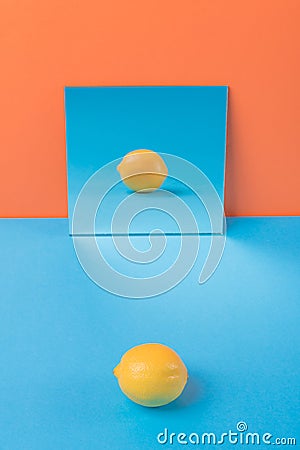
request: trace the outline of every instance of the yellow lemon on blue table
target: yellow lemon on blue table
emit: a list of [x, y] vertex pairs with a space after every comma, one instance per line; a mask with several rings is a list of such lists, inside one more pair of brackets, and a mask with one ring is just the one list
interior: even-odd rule
[[177, 353], [172, 349], [165, 345], [157, 343], [147, 343], [132, 348], [125, 353], [121, 359], [120, 363], [116, 366], [113, 372], [117, 379], [122, 392], [130, 399], [134, 402], [147, 407], [156, 407], [168, 404], [180, 396], [187, 382], [188, 377], [188, 373], [185, 365]]

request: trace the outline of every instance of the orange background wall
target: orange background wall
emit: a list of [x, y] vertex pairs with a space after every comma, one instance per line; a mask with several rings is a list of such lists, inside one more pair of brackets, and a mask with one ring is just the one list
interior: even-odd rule
[[299, 114], [300, 106], [300, 77], [299, 62], [300, 26], [300, 0], [125, 0], [1, 0], [0, 23], [1, 54], [0, 89], [0, 146], [1, 162], [0, 185], [0, 216], [5, 217], [63, 217], [67, 215], [67, 202], [63, 99], [63, 85], [199, 85], [228, 84], [230, 88], [227, 171], [226, 176], [226, 211], [228, 215], [300, 215], [300, 152]]

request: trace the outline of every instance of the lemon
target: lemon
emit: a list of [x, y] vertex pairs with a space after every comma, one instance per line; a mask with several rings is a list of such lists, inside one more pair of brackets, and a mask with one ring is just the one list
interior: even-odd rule
[[132, 151], [126, 154], [117, 168], [123, 181], [127, 187], [134, 191], [147, 192], [158, 189], [164, 181], [168, 173], [167, 167], [163, 159], [155, 151], [144, 149]]
[[188, 376], [187, 370], [183, 362], [176, 352], [167, 346], [156, 343], [149, 343], [136, 346], [128, 350], [123, 356], [120, 362], [115, 368], [113, 372], [117, 378], [120, 387], [124, 394], [134, 402], [144, 406], [153, 407], [161, 406], [169, 403], [177, 398], [182, 392], [186, 384]]

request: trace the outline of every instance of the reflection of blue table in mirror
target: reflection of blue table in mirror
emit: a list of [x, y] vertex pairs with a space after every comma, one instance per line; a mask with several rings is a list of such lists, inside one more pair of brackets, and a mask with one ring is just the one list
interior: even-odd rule
[[[151, 450], [162, 447], [155, 437], [166, 428], [171, 432], [196, 433], [213, 432], [219, 436], [230, 429], [236, 431], [237, 421], [246, 421], [249, 432], [271, 433], [273, 443], [277, 437], [294, 437], [300, 439], [299, 398], [300, 363], [299, 298], [300, 285], [299, 268], [300, 263], [299, 218], [242, 218], [229, 220], [227, 245], [221, 264], [210, 280], [202, 286], [197, 284], [202, 259], [201, 252], [194, 268], [182, 283], [166, 294], [145, 300], [123, 299], [104, 292], [89, 280], [78, 264], [68, 232], [68, 221], [63, 219], [21, 220], [1, 220], [1, 273], [0, 356], [1, 360], [0, 393], [0, 448], [4, 450], [75, 450], [110, 449]], [[171, 346], [183, 357], [191, 376], [184, 394], [174, 403], [158, 409], [147, 409], [134, 404], [122, 395], [111, 371], [127, 348], [144, 342], [161, 342]], [[175, 440], [174, 445], [166, 444], [163, 448], [182, 448]], [[203, 252], [208, 238], [202, 236]], [[234, 448], [245, 448], [239, 444]]]

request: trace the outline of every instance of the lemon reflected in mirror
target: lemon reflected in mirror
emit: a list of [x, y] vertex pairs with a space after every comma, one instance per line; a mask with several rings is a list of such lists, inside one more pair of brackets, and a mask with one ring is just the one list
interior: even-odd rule
[[152, 150], [144, 149], [138, 149], [130, 152], [126, 154], [121, 162], [118, 166], [117, 169], [125, 185], [130, 189], [137, 192], [150, 192], [159, 189], [168, 175], [168, 169], [163, 159], [159, 154]]

